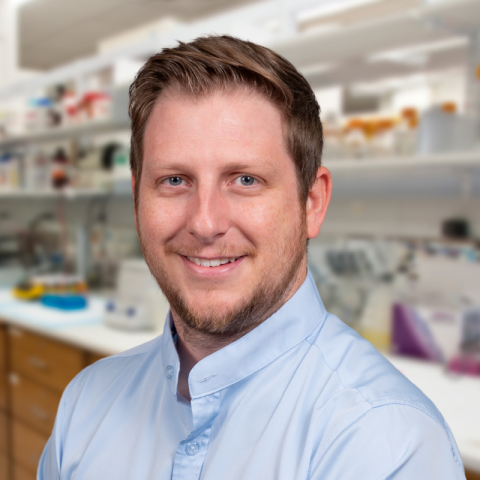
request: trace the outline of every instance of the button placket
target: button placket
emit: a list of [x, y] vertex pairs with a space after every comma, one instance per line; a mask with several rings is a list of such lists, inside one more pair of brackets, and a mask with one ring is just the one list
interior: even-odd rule
[[193, 456], [197, 454], [199, 450], [199, 446], [197, 442], [188, 442], [185, 448], [185, 453], [189, 456]]
[[172, 480], [191, 480], [199, 478], [207, 452], [212, 426], [215, 419], [218, 414], [220, 405], [220, 394], [217, 392], [209, 396], [198, 398], [193, 398], [191, 403], [193, 419], [193, 430], [190, 436], [179, 444], [175, 457], [172, 474]]

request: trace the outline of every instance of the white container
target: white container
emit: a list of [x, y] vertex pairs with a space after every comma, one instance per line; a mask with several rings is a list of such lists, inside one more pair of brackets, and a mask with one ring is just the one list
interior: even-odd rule
[[109, 300], [106, 305], [104, 315], [104, 322], [109, 326], [116, 328], [128, 330], [160, 330], [163, 326], [170, 307], [167, 300], [161, 291], [143, 259], [128, 259], [121, 263], [117, 288], [117, 295]]
[[421, 118], [418, 135], [418, 153], [425, 154], [467, 150], [473, 148], [477, 139], [476, 138], [474, 123], [470, 118], [451, 112], [445, 112], [440, 106], [435, 106], [426, 111]]

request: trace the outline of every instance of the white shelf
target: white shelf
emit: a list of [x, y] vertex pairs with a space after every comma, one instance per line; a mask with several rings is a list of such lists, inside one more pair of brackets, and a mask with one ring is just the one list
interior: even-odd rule
[[7, 137], [0, 140], [0, 151], [7, 148], [35, 143], [59, 140], [100, 133], [104, 133], [117, 130], [126, 130], [130, 128], [129, 122], [125, 121], [121, 122], [117, 122], [109, 120], [100, 120], [96, 121], [90, 121], [82, 124], [65, 127], [53, 127], [47, 130], [28, 133], [21, 135]]
[[60, 190], [28, 190], [22, 189], [7, 191], [0, 191], [0, 199], [32, 199], [36, 198], [47, 199], [63, 198], [67, 200], [73, 200], [85, 198], [117, 196], [127, 197], [131, 196], [131, 192], [124, 192], [108, 191], [97, 189], [81, 189], [67, 188]]
[[427, 155], [405, 156], [397, 156], [373, 158], [343, 159], [325, 159], [322, 163], [333, 173], [366, 172], [389, 172], [395, 170], [422, 169], [442, 168], [459, 169], [480, 168], [480, 150], [465, 151], [442, 153]]
[[[389, 61], [369, 62], [369, 57], [382, 52], [413, 48], [418, 45], [464, 38], [465, 39], [480, 27], [480, 2], [476, 0], [432, 0], [422, 7], [406, 10], [402, 13], [365, 21], [355, 24], [346, 24], [330, 30], [318, 29], [271, 41], [268, 46], [289, 60], [302, 71], [307, 79], [314, 87], [358, 81], [370, 81], [390, 76], [409, 75], [418, 71], [418, 67]], [[436, 71], [454, 66], [465, 65], [467, 47], [460, 45], [457, 47], [430, 53], [427, 63], [423, 67], [423, 71]]]

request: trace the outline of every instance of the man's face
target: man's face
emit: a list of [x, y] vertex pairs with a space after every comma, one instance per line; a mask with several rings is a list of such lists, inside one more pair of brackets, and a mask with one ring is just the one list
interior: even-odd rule
[[234, 334], [251, 327], [281, 305], [288, 295], [302, 284], [306, 270], [306, 231], [305, 208], [300, 202], [295, 166], [286, 149], [281, 114], [271, 103], [258, 94], [237, 91], [228, 93], [217, 92], [207, 97], [194, 100], [180, 94], [173, 94], [162, 98], [154, 107], [145, 130], [143, 167], [136, 220], [144, 255], [151, 270], [170, 302], [173, 311], [194, 329], [207, 333]]

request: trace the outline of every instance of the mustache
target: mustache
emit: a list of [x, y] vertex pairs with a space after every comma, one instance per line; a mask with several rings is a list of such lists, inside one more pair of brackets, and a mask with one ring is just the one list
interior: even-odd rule
[[[209, 249], [214, 251], [214, 258], [228, 258], [244, 256], [257, 257], [257, 250], [254, 245], [248, 244], [240, 244], [223, 242], [215, 245]], [[165, 251], [166, 255], [177, 254], [188, 257], [201, 257], [203, 252], [205, 251], [205, 245], [200, 245], [193, 243], [187, 243], [176, 240], [170, 240], [165, 246]], [[211, 253], [209, 256], [212, 257]]]

